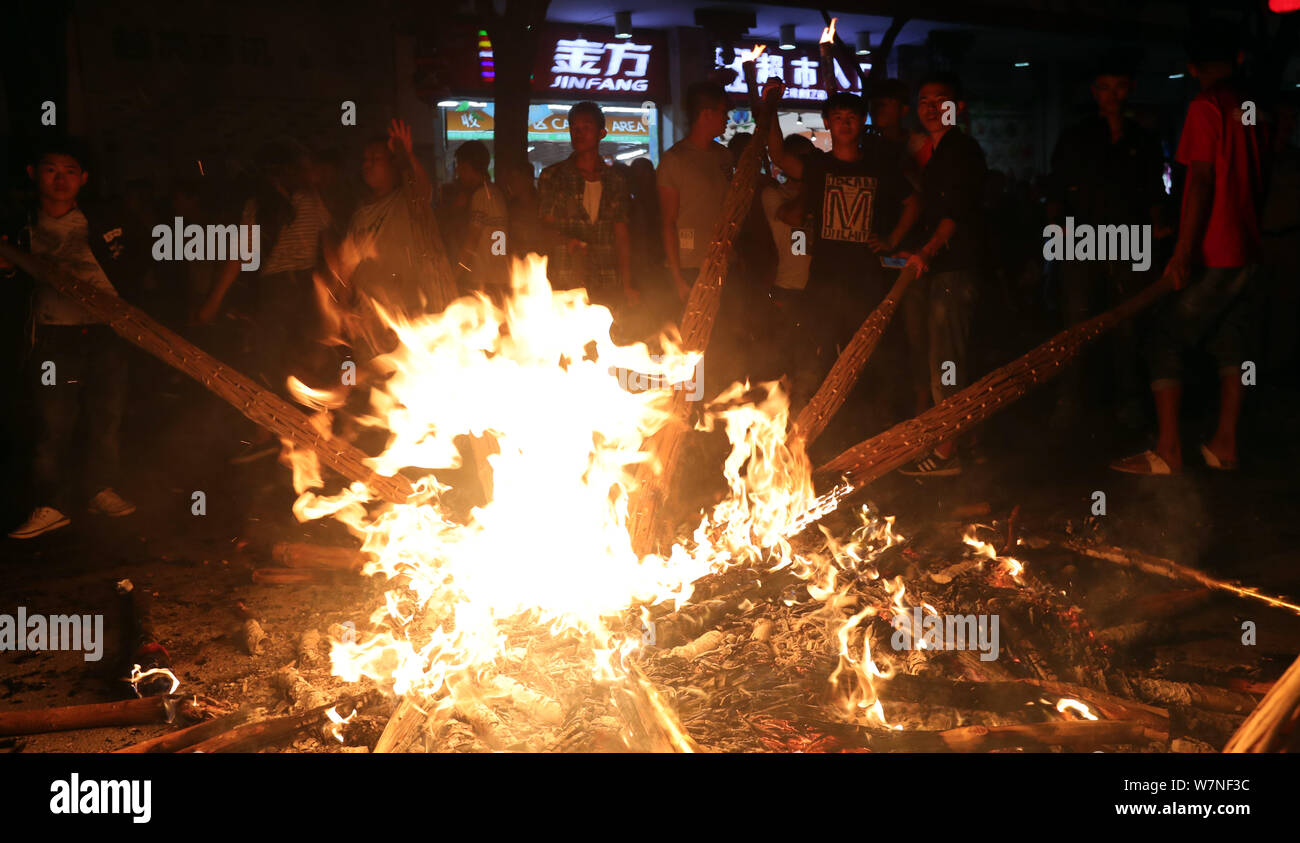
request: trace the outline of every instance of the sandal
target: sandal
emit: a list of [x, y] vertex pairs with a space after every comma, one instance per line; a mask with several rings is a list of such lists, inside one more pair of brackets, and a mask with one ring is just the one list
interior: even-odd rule
[[1117, 460], [1111, 463], [1109, 467], [1113, 470], [1125, 473], [1144, 475], [1171, 475], [1175, 473], [1167, 462], [1153, 450], [1145, 450], [1147, 451]]
[[1218, 458], [1209, 448], [1207, 444], [1201, 443], [1200, 450], [1207, 467], [1219, 471], [1235, 471], [1239, 468], [1236, 460], [1229, 461]]

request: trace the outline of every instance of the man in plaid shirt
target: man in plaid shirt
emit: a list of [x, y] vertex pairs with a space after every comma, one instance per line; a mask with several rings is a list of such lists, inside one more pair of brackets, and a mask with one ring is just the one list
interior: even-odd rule
[[577, 103], [569, 112], [569, 130], [573, 152], [570, 157], [543, 170], [538, 183], [540, 217], [557, 235], [549, 255], [548, 275], [554, 289], [586, 288], [593, 302], [609, 305], [617, 303], [619, 289], [630, 304], [639, 298], [632, 285], [628, 220], [630, 199], [628, 181], [623, 173], [606, 164], [599, 155], [599, 142], [606, 134], [604, 114], [594, 102]]

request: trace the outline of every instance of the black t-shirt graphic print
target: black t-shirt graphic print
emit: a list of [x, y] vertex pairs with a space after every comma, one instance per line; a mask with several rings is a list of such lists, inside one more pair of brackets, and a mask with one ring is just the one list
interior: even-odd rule
[[839, 175], [827, 172], [822, 192], [821, 223], [819, 236], [822, 240], [866, 244], [871, 234], [875, 195], [877, 190], [877, 178], [864, 175]]
[[861, 156], [854, 161], [844, 161], [820, 150], [804, 160], [804, 182], [807, 193], [806, 207], [812, 218], [809, 230], [814, 234], [809, 282], [815, 287], [825, 284], [864, 286], [872, 297], [877, 284], [865, 282], [883, 276], [878, 259], [866, 243], [871, 236], [887, 237], [899, 219], [903, 202], [912, 192], [911, 186], [903, 176], [895, 155], [870, 137], [865, 138]]

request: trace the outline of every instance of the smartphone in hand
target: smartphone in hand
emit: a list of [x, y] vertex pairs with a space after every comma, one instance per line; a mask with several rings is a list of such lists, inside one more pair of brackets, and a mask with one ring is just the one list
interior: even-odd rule
[[895, 268], [900, 269], [906, 266], [907, 260], [901, 257], [897, 257], [881, 256], [880, 261], [881, 265], [887, 268]]

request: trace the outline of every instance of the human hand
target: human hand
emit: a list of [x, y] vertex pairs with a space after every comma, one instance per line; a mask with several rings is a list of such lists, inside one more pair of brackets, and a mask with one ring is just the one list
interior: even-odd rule
[[388, 131], [389, 135], [388, 146], [395, 153], [405, 153], [408, 157], [412, 155], [412, 147], [411, 128], [409, 124], [402, 120], [395, 118], [391, 121]]
[[899, 252], [897, 256], [906, 258], [907, 263], [904, 268], [910, 268], [914, 270], [917, 278], [919, 278], [929, 271], [930, 267], [929, 259], [923, 253], [919, 251], [914, 253]]
[[1190, 254], [1177, 249], [1167, 265], [1163, 273], [1163, 277], [1168, 277], [1172, 282], [1174, 291], [1181, 290], [1186, 287], [1192, 271], [1192, 263]]

